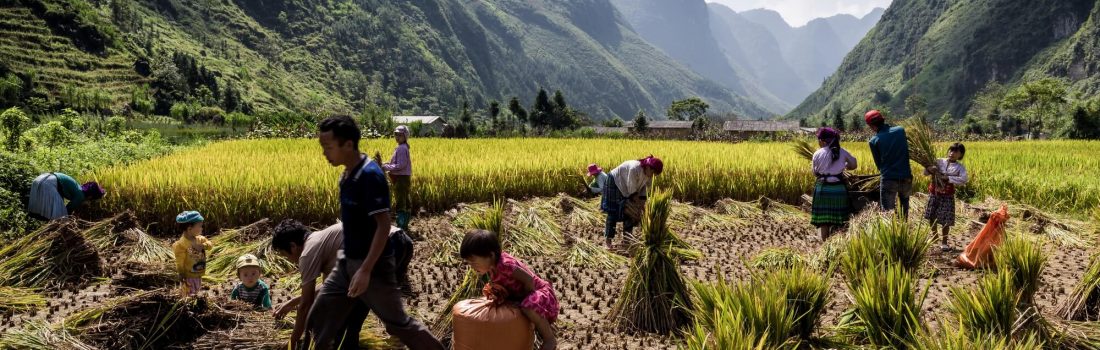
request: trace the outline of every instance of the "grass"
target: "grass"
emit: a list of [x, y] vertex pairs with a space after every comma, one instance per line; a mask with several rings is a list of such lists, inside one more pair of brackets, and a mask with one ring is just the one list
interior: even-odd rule
[[621, 292], [610, 313], [611, 322], [623, 329], [665, 334], [679, 331], [690, 324], [691, 320], [692, 301], [687, 287], [677, 264], [684, 254], [677, 249], [681, 242], [668, 227], [668, 220], [671, 213], [671, 193], [663, 190], [651, 190], [641, 224], [640, 241], [632, 247], [632, 262]]
[[915, 226], [897, 218], [891, 219], [876, 217], [870, 219], [859, 227], [855, 227], [853, 235], [848, 239], [845, 249], [840, 255], [840, 263], [841, 270], [847, 277], [850, 285], [854, 288], [859, 286], [868, 271], [876, 271], [884, 266], [896, 265], [912, 274], [916, 274], [923, 265], [927, 257], [927, 251], [931, 244], [927, 231], [919, 224]]
[[922, 322], [920, 313], [927, 291], [918, 294], [916, 280], [913, 273], [898, 264], [889, 264], [880, 268], [867, 269], [863, 273], [861, 283], [851, 289], [855, 315], [866, 339], [875, 346], [904, 349], [916, 343], [917, 338], [922, 330]]
[[1034, 302], [1034, 296], [1039, 287], [1040, 279], [1048, 257], [1043, 251], [1041, 243], [1024, 237], [1021, 233], [1009, 234], [1003, 243], [994, 249], [994, 262], [998, 269], [1009, 273], [1013, 280], [1013, 286], [1019, 290], [1019, 303], [1021, 307], [1031, 306]]
[[[780, 202], [795, 203], [811, 188], [814, 179], [805, 162], [784, 143], [724, 143], [669, 141], [575, 139], [415, 139], [411, 141], [417, 171], [413, 181], [413, 206], [436, 212], [453, 208], [458, 203], [485, 202], [497, 198], [549, 197], [582, 190], [578, 177], [585, 163], [616, 164], [652, 153], [662, 158], [667, 166], [661, 187], [670, 190], [679, 201], [708, 204], [724, 198], [751, 202], [765, 195]], [[317, 141], [305, 139], [269, 139], [218, 142], [131, 165], [102, 169], [91, 176], [111, 190], [98, 209], [107, 214], [127, 208], [144, 208], [141, 221], [168, 224], [173, 215], [183, 210], [199, 210], [208, 213], [213, 226], [236, 227], [267, 217], [294, 217], [308, 223], [328, 222], [337, 214], [337, 203], [322, 198], [335, 198], [340, 169], [333, 168], [320, 156]], [[969, 184], [978, 198], [989, 196], [1082, 215], [1100, 204], [1100, 175], [1092, 170], [1100, 167], [1100, 142], [1074, 141], [1033, 141], [1025, 142], [969, 142], [966, 164], [973, 180]], [[847, 143], [846, 148], [862, 161], [857, 173], [874, 173], [869, 151], [864, 143]], [[394, 147], [391, 139], [365, 141], [360, 148], [369, 154]], [[915, 189], [927, 185], [927, 177], [916, 177]]]
[[1000, 339], [1006, 339], [1012, 335], [1015, 329], [1019, 314], [1017, 307], [1020, 300], [1020, 294], [1015, 284], [1011, 271], [1003, 270], [996, 273], [989, 274], [983, 277], [975, 288], [957, 287], [952, 287], [949, 308], [958, 319], [960, 327], [974, 338], [993, 337]]
[[697, 301], [694, 315], [697, 325], [684, 333], [690, 348], [706, 347], [723, 349], [750, 345], [768, 348], [797, 348], [800, 344], [810, 341], [824, 311], [829, 295], [830, 282], [826, 276], [803, 267], [774, 270], [755, 275], [748, 281], [735, 285], [728, 284], [722, 277], [715, 283], [694, 282], [693, 287]]

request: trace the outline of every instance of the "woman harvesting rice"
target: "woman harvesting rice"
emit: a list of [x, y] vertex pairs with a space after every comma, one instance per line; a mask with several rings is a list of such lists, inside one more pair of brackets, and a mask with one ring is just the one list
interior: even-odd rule
[[817, 130], [817, 137], [820, 148], [812, 155], [812, 169], [817, 180], [815, 184], [812, 207], [811, 223], [819, 229], [820, 238], [824, 241], [832, 234], [835, 227], [847, 223], [850, 214], [848, 192], [844, 177], [844, 170], [854, 170], [857, 166], [856, 158], [840, 147], [840, 133], [832, 128], [825, 127]]
[[603, 189], [603, 196], [601, 202], [601, 210], [607, 214], [605, 230], [605, 247], [610, 248], [615, 235], [617, 223], [623, 222], [625, 231], [629, 233], [637, 222], [626, 216], [626, 205], [629, 200], [639, 200], [644, 203], [647, 189], [654, 175], [659, 175], [663, 170], [663, 161], [651, 155], [639, 160], [630, 160], [623, 163], [608, 174], [608, 178]]

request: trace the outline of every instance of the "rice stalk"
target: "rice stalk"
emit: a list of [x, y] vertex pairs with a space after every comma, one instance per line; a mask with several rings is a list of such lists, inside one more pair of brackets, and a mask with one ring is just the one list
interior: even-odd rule
[[1014, 282], [1014, 278], [1010, 272], [1006, 270], [984, 276], [979, 282], [976, 288], [952, 287], [949, 309], [958, 318], [960, 329], [964, 330], [973, 337], [992, 337], [996, 339], [1007, 339], [1012, 336], [1019, 317], [1019, 313], [1017, 307], [1020, 300], [1020, 294]]
[[567, 220], [568, 224], [574, 227], [599, 227], [604, 225], [604, 219], [600, 212], [599, 203], [592, 204], [583, 200], [561, 194], [558, 198], [572, 207], [567, 216]]
[[915, 343], [921, 331], [922, 322], [919, 315], [928, 289], [918, 295], [915, 289], [916, 283], [913, 273], [898, 264], [887, 264], [882, 267], [864, 270], [861, 283], [850, 289], [854, 306], [854, 314], [864, 331], [864, 336], [873, 344], [877, 346], [904, 349]]
[[84, 343], [68, 330], [63, 328], [52, 327], [44, 321], [34, 320], [26, 323], [20, 328], [10, 330], [0, 338], [0, 349], [46, 350], [97, 350], [98, 348]]
[[721, 200], [716, 203], [716, 207], [720, 210], [719, 211], [737, 218], [745, 219], [750, 218], [754, 218], [761, 214], [759, 207], [751, 203], [734, 200], [726, 198]]
[[236, 262], [239, 257], [245, 254], [253, 254], [259, 259], [261, 268], [265, 275], [278, 275], [294, 271], [297, 267], [292, 263], [275, 252], [271, 246], [271, 241], [274, 237], [269, 235], [265, 238], [248, 242], [239, 242], [244, 239], [241, 233], [248, 227], [244, 228], [225, 231], [211, 239], [213, 246], [207, 258], [206, 277], [214, 281], [223, 281], [236, 275]]
[[1034, 296], [1038, 289], [1042, 273], [1048, 257], [1043, 251], [1041, 244], [1025, 238], [1018, 234], [1008, 235], [1005, 241], [994, 249], [994, 262], [999, 270], [1007, 271], [1013, 279], [1013, 286], [1020, 290], [1019, 303], [1021, 307], [1033, 306]]
[[774, 247], [767, 248], [756, 254], [751, 260], [749, 266], [753, 268], [768, 271], [780, 269], [788, 269], [796, 267], [802, 267], [807, 266], [807, 261], [799, 252], [787, 247]]
[[519, 256], [530, 257], [548, 254], [553, 254], [561, 250], [563, 239], [560, 225], [553, 219], [553, 215], [548, 208], [536, 206], [525, 207], [520, 205], [512, 206], [519, 211], [514, 222], [508, 225], [509, 238], [503, 242], [507, 244], [504, 249]]
[[38, 290], [30, 288], [21, 288], [0, 286], [0, 296], [4, 296], [0, 300], [0, 315], [26, 313], [34, 311], [45, 306], [47, 301], [45, 297], [40, 294]]
[[611, 320], [621, 328], [664, 334], [668, 334], [681, 329], [691, 322], [692, 303], [689, 292], [677, 265], [680, 253], [674, 251], [677, 245], [675, 236], [668, 227], [668, 218], [671, 213], [670, 192], [662, 190], [653, 190], [646, 205], [641, 225], [641, 241], [632, 246], [632, 264], [619, 298], [614, 305], [610, 315]]
[[865, 276], [865, 272], [884, 265], [898, 265], [910, 273], [916, 274], [927, 259], [927, 250], [932, 244], [927, 231], [918, 226], [914, 227], [900, 218], [888, 219], [880, 217], [874, 217], [860, 227], [854, 227], [854, 233], [848, 240], [845, 252], [841, 254], [840, 268], [848, 278], [853, 287], [857, 286], [861, 277]]
[[950, 327], [946, 325], [937, 333], [923, 332], [917, 343], [912, 348], [916, 350], [971, 350], [980, 349], [1003, 350], [1039, 350], [1044, 349], [1044, 343], [1033, 333], [1019, 339], [1007, 339], [987, 335], [983, 336], [972, 336], [960, 327]]
[[565, 262], [571, 266], [591, 266], [604, 269], [614, 269], [628, 262], [627, 258], [609, 251], [601, 245], [593, 243], [583, 238], [572, 239], [572, 244], [566, 253]]
[[171, 248], [165, 243], [149, 235], [143, 231], [138, 229], [132, 229], [123, 234], [133, 237], [134, 243], [130, 249], [128, 261], [140, 263], [151, 264], [168, 262], [174, 260], [174, 254]]
[[1100, 321], [1100, 256], [1093, 255], [1089, 266], [1081, 280], [1068, 297], [1059, 307], [1056, 314], [1063, 319], [1074, 321]]

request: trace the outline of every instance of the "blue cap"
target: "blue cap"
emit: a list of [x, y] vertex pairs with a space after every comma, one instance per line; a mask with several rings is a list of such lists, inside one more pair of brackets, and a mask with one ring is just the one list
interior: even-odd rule
[[182, 224], [186, 224], [202, 222], [205, 220], [200, 213], [196, 211], [186, 211], [176, 216], [176, 222]]

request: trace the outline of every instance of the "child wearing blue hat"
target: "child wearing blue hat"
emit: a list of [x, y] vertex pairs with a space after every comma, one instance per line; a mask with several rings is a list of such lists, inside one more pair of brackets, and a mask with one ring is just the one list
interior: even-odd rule
[[201, 280], [205, 272], [207, 256], [207, 251], [212, 249], [212, 243], [203, 236], [202, 232], [204, 219], [198, 211], [186, 211], [176, 216], [176, 221], [182, 232], [182, 237], [172, 245], [176, 262], [176, 269], [180, 276], [181, 286], [181, 295], [186, 296], [192, 296], [201, 291]]

